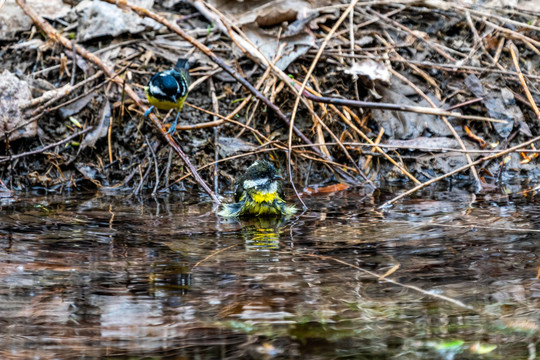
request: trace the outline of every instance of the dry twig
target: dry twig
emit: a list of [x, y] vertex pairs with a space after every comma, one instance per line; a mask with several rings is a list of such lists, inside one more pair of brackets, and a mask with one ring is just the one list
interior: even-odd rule
[[[178, 26], [170, 22], [163, 17], [142, 7], [137, 6], [130, 3], [125, 0], [103, 0], [109, 3], [113, 4], [123, 9], [128, 9], [136, 13], [142, 17], [148, 17], [160, 23], [183, 38], [204, 53], [209, 59], [217, 64], [239, 82], [247, 89], [258, 99], [264, 103], [288, 126], [291, 124], [288, 118], [276, 105], [271, 102], [236, 71], [207, 47], [196, 39], [189, 35]], [[295, 126], [294, 131], [305, 143], [309, 144], [313, 143], [301, 132]], [[314, 147], [315, 151], [320, 151], [318, 148]]]
[[[308, 71], [300, 88], [297, 93], [296, 99], [293, 107], [291, 119], [289, 127], [288, 150], [288, 170], [291, 183], [293, 183], [292, 178], [291, 156], [292, 148], [292, 133], [295, 119], [299, 104], [307, 83], [317, 64], [328, 42], [334, 33], [352, 10], [359, 0], [353, 0], [339, 18], [325, 38], [318, 51]], [[302, 200], [293, 184], [293, 187], [305, 210], [307, 208], [305, 204]]]
[[379, 209], [383, 209], [388, 207], [392, 204], [401, 199], [431, 184], [468, 169], [473, 166], [477, 165], [489, 160], [495, 159], [522, 148], [534, 143], [540, 140], [540, 135], [528, 141], [515, 146], [505, 150], [489, 156], [483, 157], [473, 162], [456, 169], [448, 173], [425, 182], [399, 195], [379, 206]]
[[506, 124], [508, 121], [473, 115], [463, 115], [460, 113], [446, 110], [435, 107], [429, 108], [430, 107], [412, 106], [398, 104], [375, 102], [359, 101], [340, 98], [327, 97], [317, 96], [304, 89], [303, 96], [315, 102], [326, 103], [341, 106], [355, 107], [360, 108], [377, 109], [408, 112], [440, 116], [445, 116], [458, 118], [466, 120], [474, 120]]
[[519, 64], [518, 52], [516, 47], [511, 40], [509, 41], [508, 46], [509, 47], [514, 66], [517, 72], [519, 80], [524, 90], [526, 96], [537, 118], [538, 123], [540, 124], [540, 111], [537, 106], [533, 98], [527, 85]]

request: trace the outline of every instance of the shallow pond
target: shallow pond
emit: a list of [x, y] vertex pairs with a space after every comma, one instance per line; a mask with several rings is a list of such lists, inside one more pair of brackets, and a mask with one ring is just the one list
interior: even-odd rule
[[195, 195], [139, 199], [103, 194], [44, 195], [36, 194], [0, 199], [2, 207], [0, 214], [0, 358], [80, 358], [271, 359], [534, 359], [540, 358], [540, 282], [537, 278], [540, 265], [540, 207], [534, 196], [473, 195], [457, 190], [424, 192], [383, 212], [375, 208], [392, 195], [365, 196], [359, 189], [305, 198], [311, 210], [284, 222], [260, 221], [245, 222], [225, 221], [215, 216], [211, 204]]

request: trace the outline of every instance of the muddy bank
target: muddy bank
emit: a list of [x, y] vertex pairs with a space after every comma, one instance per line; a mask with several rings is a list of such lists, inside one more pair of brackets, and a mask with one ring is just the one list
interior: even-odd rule
[[[108, 3], [50, 4], [46, 12], [39, 0], [23, 6], [8, 0], [2, 9], [13, 25], [2, 27], [0, 90], [2, 145], [0, 149], [0, 177], [6, 189], [23, 191], [38, 188], [53, 190], [121, 189], [131, 193], [175, 191], [195, 187], [202, 190], [201, 181], [219, 193], [230, 190], [233, 179], [258, 156], [271, 159], [286, 172], [290, 136], [293, 179], [300, 189], [311, 184], [366, 184], [367, 178], [378, 186], [397, 181], [417, 184], [465, 167], [452, 177], [476, 190], [500, 191], [517, 176], [533, 186], [538, 175], [535, 142], [505, 154], [501, 152], [531, 140], [538, 134], [540, 114], [535, 104], [540, 102], [538, 65], [539, 43], [538, 15], [524, 3], [516, 8], [424, 2], [352, 6], [299, 1], [295, 12], [282, 3], [275, 7], [263, 5], [247, 9], [239, 3], [211, 2], [222, 12], [198, 2], [137, 2], [132, 4], [150, 9], [157, 17], [139, 17], [135, 8], [122, 10]], [[163, 137], [164, 110], [152, 121], [141, 116], [145, 108], [143, 88], [153, 73], [171, 68], [179, 56], [189, 58], [193, 84], [174, 139]], [[23, 14], [33, 11], [46, 18], [53, 28], [38, 26]], [[310, 72], [306, 87], [312, 97], [302, 96], [296, 105], [296, 93]], [[186, 158], [201, 176], [198, 185], [189, 174]], [[216, 64], [216, 57], [229, 64], [232, 75]], [[239, 83], [240, 77], [258, 89], [258, 94]], [[183, 37], [174, 32], [176, 25], [195, 40]], [[171, 142], [177, 143], [186, 156], [181, 159]], [[471, 166], [472, 162], [494, 154], [498, 156]], [[268, 59], [276, 61], [276, 66], [268, 69]], [[287, 122], [293, 120], [295, 129], [290, 132]], [[65, 42], [52, 40], [62, 35]], [[211, 53], [200, 52], [205, 45]]]

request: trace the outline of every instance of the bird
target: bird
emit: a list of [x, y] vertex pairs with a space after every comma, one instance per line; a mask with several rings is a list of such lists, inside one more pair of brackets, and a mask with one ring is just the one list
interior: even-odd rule
[[229, 218], [238, 217], [286, 217], [294, 214], [298, 210], [295, 206], [286, 204], [283, 191], [282, 178], [274, 166], [269, 162], [265, 160], [257, 160], [240, 176], [236, 180], [234, 184], [235, 192], [235, 203], [224, 205], [218, 215]]
[[189, 73], [189, 64], [187, 59], [179, 58], [173, 69], [168, 70], [155, 73], [151, 78], [148, 84], [144, 89], [148, 100], [151, 106], [143, 113], [146, 119], [154, 108], [165, 110], [177, 109], [177, 114], [175, 119], [167, 133], [174, 134], [177, 124], [180, 112], [187, 97], [191, 81]]

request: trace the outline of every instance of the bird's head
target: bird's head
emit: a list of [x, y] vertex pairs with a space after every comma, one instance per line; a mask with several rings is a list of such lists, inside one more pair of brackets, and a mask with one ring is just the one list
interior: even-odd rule
[[265, 193], [274, 193], [278, 191], [281, 185], [282, 178], [281, 176], [272, 164], [264, 160], [258, 160], [249, 167], [243, 177], [243, 181], [242, 185], [244, 189]]

